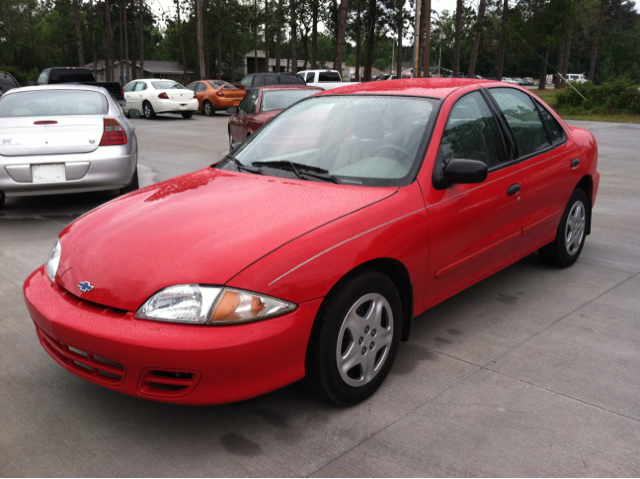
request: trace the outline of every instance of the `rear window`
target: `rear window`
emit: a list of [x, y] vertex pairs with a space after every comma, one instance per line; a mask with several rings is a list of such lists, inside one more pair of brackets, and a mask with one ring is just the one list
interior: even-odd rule
[[94, 82], [95, 80], [92, 73], [88, 70], [68, 69], [50, 69], [48, 84], [52, 84], [78, 82]]
[[151, 82], [154, 87], [159, 90], [176, 89], [184, 89], [184, 87], [179, 83], [172, 81], [153, 81], [155, 82]]
[[280, 75], [280, 83], [283, 84], [289, 84], [304, 85], [306, 84], [304, 80], [298, 75], [290, 74], [292, 75]]
[[340, 82], [341, 80], [340, 76], [338, 72], [320, 72], [319, 75], [319, 82]]
[[210, 81], [208, 82], [213, 88], [218, 89], [223, 86], [229, 84], [229, 83], [225, 81], [220, 80], [218, 81]]
[[72, 90], [47, 90], [45, 91], [29, 91], [5, 95], [0, 98], [0, 117], [60, 116], [75, 115], [102, 115], [108, 112], [108, 101], [100, 92]]
[[319, 92], [321, 90], [305, 89], [286, 89], [288, 90], [272, 91], [267, 91], [263, 93], [261, 112], [276, 110], [283, 110], [300, 100]]

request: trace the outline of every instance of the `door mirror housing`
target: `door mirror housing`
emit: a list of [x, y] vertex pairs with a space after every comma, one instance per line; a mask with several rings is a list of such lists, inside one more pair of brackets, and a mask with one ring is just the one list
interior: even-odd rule
[[230, 114], [237, 114], [238, 112], [238, 108], [236, 107], [230, 107], [225, 111]]
[[488, 173], [487, 165], [483, 162], [477, 160], [461, 159], [453, 159], [446, 164], [444, 171], [444, 179], [448, 186], [455, 184], [467, 184], [482, 183], [487, 179]]

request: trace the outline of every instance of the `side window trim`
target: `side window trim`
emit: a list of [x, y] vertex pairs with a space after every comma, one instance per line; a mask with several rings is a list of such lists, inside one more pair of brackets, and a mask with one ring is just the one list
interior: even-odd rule
[[483, 91], [484, 95], [498, 119], [501, 128], [508, 140], [510, 152], [511, 161], [519, 161], [519, 154], [518, 147], [510, 127], [501, 109], [489, 91], [490, 89], [481, 88]]
[[[547, 124], [542, 116], [542, 109], [544, 108], [536, 99], [532, 97], [532, 101], [541, 119], [544, 128], [547, 134], [549, 141], [553, 148], [563, 145], [567, 140], [567, 136], [566, 132], [560, 123], [558, 121], [558, 125], [559, 125], [563, 134], [563, 138], [562, 141], [555, 144], [553, 143], [553, 139]], [[553, 116], [547, 109], [547, 113], [553, 118]]]
[[[493, 101], [492, 97], [481, 87], [479, 89], [480, 93], [485, 100], [498, 126], [507, 160], [504, 164], [510, 164], [517, 159], [516, 158], [517, 147], [514, 138], [513, 138], [500, 109]], [[494, 167], [489, 169], [489, 171], [493, 171], [498, 168]], [[495, 165], [498, 167], [502, 167], [502, 165]]]

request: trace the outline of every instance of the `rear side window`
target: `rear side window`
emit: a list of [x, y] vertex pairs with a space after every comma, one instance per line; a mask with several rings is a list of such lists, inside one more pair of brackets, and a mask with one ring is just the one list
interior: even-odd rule
[[492, 88], [489, 91], [502, 111], [510, 128], [517, 145], [519, 157], [527, 156], [541, 150], [548, 148], [551, 144], [548, 139], [540, 117], [530, 97], [526, 94], [518, 90], [511, 88]]
[[142, 82], [137, 82], [135, 86], [134, 91], [142, 91], [147, 89], [147, 87], [146, 83]]
[[126, 92], [130, 92], [133, 91], [135, 86], [136, 82], [130, 82], [124, 87], [124, 91]]
[[496, 166], [506, 161], [506, 156], [497, 123], [486, 102], [480, 93], [476, 91], [464, 96], [455, 104], [450, 113], [443, 135], [441, 143], [441, 152], [446, 163], [454, 159], [468, 159], [482, 161], [489, 168]]
[[320, 72], [319, 75], [319, 82], [340, 82], [341, 80], [339, 73], [335, 72]]
[[543, 107], [540, 103], [536, 101], [536, 105], [540, 112], [543, 122], [547, 129], [552, 143], [553, 145], [557, 145], [565, 141], [566, 135], [563, 129], [559, 123], [547, 109]]
[[52, 69], [50, 71], [48, 83], [51, 84], [65, 83], [80, 82], [91, 82], [95, 81], [93, 74], [89, 70], [73, 69]]
[[185, 87], [187, 89], [192, 91], [196, 91], [197, 83], [193, 83]]
[[44, 70], [39, 76], [37, 80], [37, 84], [39, 85], [46, 84], [47, 74], [48, 70]]
[[46, 91], [29, 91], [3, 96], [0, 100], [0, 117], [16, 117], [86, 115], [102, 115], [108, 112], [108, 101], [100, 92], [72, 90], [48, 90]]
[[280, 83], [283, 84], [288, 84], [305, 85], [305, 81], [298, 75], [294, 75], [292, 74], [290, 75], [280, 75]]
[[240, 84], [244, 86], [246, 90], [246, 88], [250, 88], [252, 85], [252, 81], [254, 77], [254, 75], [247, 75], [249, 76], [245, 76], [240, 82]]
[[203, 83], [198, 83], [195, 91], [198, 92], [202, 92], [206, 90], [206, 85]]

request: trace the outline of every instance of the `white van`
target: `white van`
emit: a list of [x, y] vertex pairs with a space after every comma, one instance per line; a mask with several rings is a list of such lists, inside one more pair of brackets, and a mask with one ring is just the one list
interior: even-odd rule
[[567, 74], [566, 76], [566, 80], [571, 82], [584, 83], [587, 81], [587, 77], [583, 74]]

